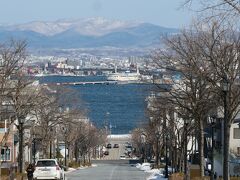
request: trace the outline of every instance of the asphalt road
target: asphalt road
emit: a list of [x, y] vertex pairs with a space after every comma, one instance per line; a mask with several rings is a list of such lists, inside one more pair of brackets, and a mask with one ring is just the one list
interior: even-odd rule
[[[122, 137], [124, 138], [119, 137], [121, 138], [108, 138], [108, 139], [106, 143], [107, 144], [109, 144], [109, 142], [112, 146], [112, 148], [109, 148], [105, 150], [109, 151], [109, 155], [103, 157], [102, 159], [109, 160], [119, 160], [120, 158], [120, 156], [124, 156], [126, 151], [125, 145], [126, 147], [126, 142], [132, 141], [129, 139], [131, 138]], [[114, 148], [114, 144], [118, 144], [119, 146], [118, 148]]]
[[87, 169], [76, 170], [67, 174], [66, 175], [67, 180], [146, 180], [147, 176], [150, 176], [142, 171], [141, 171], [135, 167], [130, 165], [131, 164], [124, 163], [124, 161], [119, 161], [119, 163], [116, 161], [108, 161], [102, 162], [104, 161], [99, 161], [99, 163], [95, 167], [85, 168]]

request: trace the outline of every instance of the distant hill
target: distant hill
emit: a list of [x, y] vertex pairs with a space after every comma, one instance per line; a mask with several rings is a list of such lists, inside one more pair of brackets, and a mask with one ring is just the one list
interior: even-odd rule
[[24, 24], [4, 26], [0, 26], [0, 41], [4, 41], [11, 38], [26, 39], [30, 47], [35, 48], [92, 48], [109, 46], [112, 47], [150, 47], [160, 43], [163, 36], [178, 33], [180, 30], [172, 28], [167, 28], [147, 23], [130, 21], [108, 20], [101, 18], [87, 18], [89, 19], [71, 20], [60, 20], [53, 22], [32, 22]]

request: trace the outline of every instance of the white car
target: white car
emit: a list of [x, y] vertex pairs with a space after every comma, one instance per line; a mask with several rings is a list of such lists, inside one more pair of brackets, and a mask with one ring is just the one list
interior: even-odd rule
[[126, 159], [125, 155], [120, 155], [120, 159]]
[[58, 160], [52, 159], [39, 159], [36, 163], [35, 168], [34, 175], [33, 173], [33, 178], [34, 180], [41, 179], [52, 179], [61, 180], [65, 180], [65, 176], [64, 171], [59, 165], [57, 161]]

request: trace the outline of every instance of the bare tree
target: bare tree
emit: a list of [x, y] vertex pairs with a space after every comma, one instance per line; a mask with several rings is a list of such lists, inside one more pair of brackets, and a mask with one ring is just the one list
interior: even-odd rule
[[1, 46], [1, 66], [2, 64], [1, 73], [1, 106], [3, 101], [10, 106], [11, 106], [11, 110], [14, 114], [14, 116], [17, 120], [16, 124], [19, 131], [19, 153], [18, 157], [19, 167], [20, 172], [22, 172], [22, 167], [23, 163], [22, 159], [23, 141], [24, 124], [27, 116], [31, 110], [32, 107], [34, 107], [34, 100], [38, 94], [36, 86], [33, 86], [33, 82], [25, 76], [24, 69], [23, 67], [25, 62], [26, 56], [26, 43], [22, 41], [11, 41], [10, 43], [5, 45]]
[[[13, 79], [17, 76], [21, 74], [22, 70], [26, 57], [26, 42], [22, 41], [18, 41], [12, 40], [3, 44], [0, 44], [0, 111], [0, 117], [1, 117], [0, 121], [1, 121], [7, 117], [9, 118], [10, 116], [11, 121], [13, 121], [17, 115], [16, 110], [16, 105], [14, 100], [13, 95], [16, 95], [18, 90], [19, 90], [19, 86], [17, 85], [22, 84]], [[8, 133], [6, 133], [2, 140], [1, 145], [5, 142], [8, 136]]]
[[[191, 31], [186, 31], [170, 40], [167, 40], [167, 51], [163, 51], [155, 57], [163, 57], [158, 60], [159, 65], [166, 64], [170, 67], [174, 67], [175, 72], [180, 72], [181, 77], [181, 81], [175, 83], [175, 88], [170, 92], [176, 104], [187, 111], [189, 114], [191, 119], [194, 119], [196, 126], [199, 130], [200, 136], [199, 142], [201, 155], [202, 151], [203, 133], [204, 122], [211, 108], [215, 106], [220, 98], [222, 107], [225, 105], [224, 148], [224, 167], [223, 171], [224, 179], [227, 179], [228, 175], [229, 134], [230, 127], [235, 117], [239, 111], [239, 90], [237, 87], [237, 75], [239, 72], [239, 33], [233, 30], [231, 25], [219, 24], [215, 22], [211, 22], [208, 27], [206, 24], [201, 26], [197, 26]], [[224, 94], [221, 86], [220, 85], [223, 81], [227, 81], [229, 85], [228, 93]], [[203, 176], [203, 153], [201, 156], [201, 173]]]
[[[8, 43], [2, 44], [0, 44], [0, 108], [3, 109], [2, 105], [5, 104], [10, 104], [9, 100], [10, 101], [8, 96], [13, 92], [15, 92], [15, 85], [11, 79], [18, 74], [21, 69], [22, 68], [26, 58], [26, 43], [23, 41], [13, 41], [13, 40]], [[0, 117], [1, 116], [3, 112], [1, 111]]]
[[34, 100], [37, 102], [36, 106], [32, 112], [32, 114], [35, 118], [36, 119], [35, 126], [35, 136], [42, 140], [41, 141], [43, 152], [43, 156], [46, 158], [48, 155], [48, 151], [50, 144], [51, 141], [53, 141], [53, 138], [56, 132], [56, 126], [62, 122], [63, 116], [64, 116], [62, 112], [61, 113], [59, 107], [55, 98], [51, 96], [49, 92], [46, 95], [46, 90], [43, 88], [40, 96], [36, 99]]
[[[207, 81], [206, 77], [210, 76], [211, 72], [209, 68], [209, 62], [206, 62], [206, 58], [203, 54], [202, 50], [204, 45], [203, 43], [201, 47], [197, 42], [201, 41], [200, 40], [200, 36], [205, 33], [204, 31], [196, 33], [196, 29], [194, 30], [182, 31], [182, 33], [172, 38], [166, 40], [166, 44], [167, 50], [163, 50], [157, 51], [152, 55], [156, 63], [161, 67], [163, 66], [168, 68], [168, 70], [172, 72], [181, 76], [181, 81], [172, 79], [174, 83], [173, 87], [169, 93], [171, 97], [171, 102], [179, 109], [185, 109], [185, 118], [187, 113], [189, 123], [191, 123], [194, 119], [195, 127], [198, 131], [198, 135], [197, 136], [199, 144], [200, 160], [200, 168], [201, 176], [204, 176], [204, 154], [203, 150], [204, 146], [204, 126], [206, 123], [205, 121], [208, 115], [209, 110], [216, 105], [214, 100], [213, 85]], [[205, 71], [201, 71], [204, 67]]]
[[[239, 0], [202, 0], [197, 3], [201, 3], [203, 6], [203, 10], [211, 9], [215, 9], [219, 11], [223, 11], [230, 12], [236, 11], [234, 12], [240, 14], [240, 4]], [[188, 5], [192, 3], [194, 1], [192, 0], [187, 0], [183, 3], [186, 5]]]
[[239, 0], [185, 0], [183, 4], [185, 4], [182, 6], [187, 6], [196, 8], [197, 5], [197, 9], [194, 10], [199, 13], [200, 13], [201, 17], [201, 19], [205, 21], [206, 20], [219, 18], [220, 22], [221, 21], [224, 19], [228, 19], [226, 20], [235, 22], [236, 25], [239, 26], [240, 7], [240, 3]]
[[[208, 33], [201, 33], [201, 40], [197, 43], [204, 45], [202, 50], [202, 54], [206, 57], [206, 62], [211, 68], [211, 75], [206, 77], [207, 81], [209, 81], [215, 88], [216, 92], [215, 94], [220, 98], [222, 106], [224, 110], [224, 147], [223, 151], [224, 153], [223, 176], [224, 179], [229, 179], [229, 146], [230, 128], [235, 118], [239, 112], [240, 98], [240, 92], [238, 84], [238, 80], [240, 55], [240, 35], [236, 30], [232, 28], [231, 23], [227, 26], [221, 26], [221, 24], [215, 23], [210, 24]], [[220, 85], [224, 85], [225, 82], [228, 86], [226, 90]]]

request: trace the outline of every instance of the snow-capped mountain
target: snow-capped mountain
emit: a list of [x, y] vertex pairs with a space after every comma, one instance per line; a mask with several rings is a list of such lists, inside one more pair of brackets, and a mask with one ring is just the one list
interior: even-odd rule
[[152, 24], [134, 21], [109, 20], [99, 17], [95, 18], [80, 19], [70, 20], [58, 20], [53, 22], [37, 21], [23, 24], [13, 25], [0, 26], [0, 41], [4, 41], [10, 38], [26, 39], [30, 47], [39, 48], [39, 47], [46, 48], [69, 48], [92, 47], [112, 46], [115, 47], [142, 47], [151, 46], [154, 44], [159, 43], [163, 35], [177, 33], [179, 29], [167, 28], [158, 26]]
[[59, 20], [52, 22], [37, 21], [24, 24], [15, 25], [6, 27], [6, 29], [10, 30], [25, 31], [31, 31], [42, 34], [48, 36], [52, 36], [65, 31], [69, 30], [74, 31], [82, 35], [97, 36], [99, 36], [107, 34], [114, 31], [118, 31], [122, 29], [133, 27], [134, 27], [140, 24], [140, 22], [129, 21], [113, 20], [108, 20], [101, 17], [98, 17], [94, 18], [81, 19], [73, 20]]

